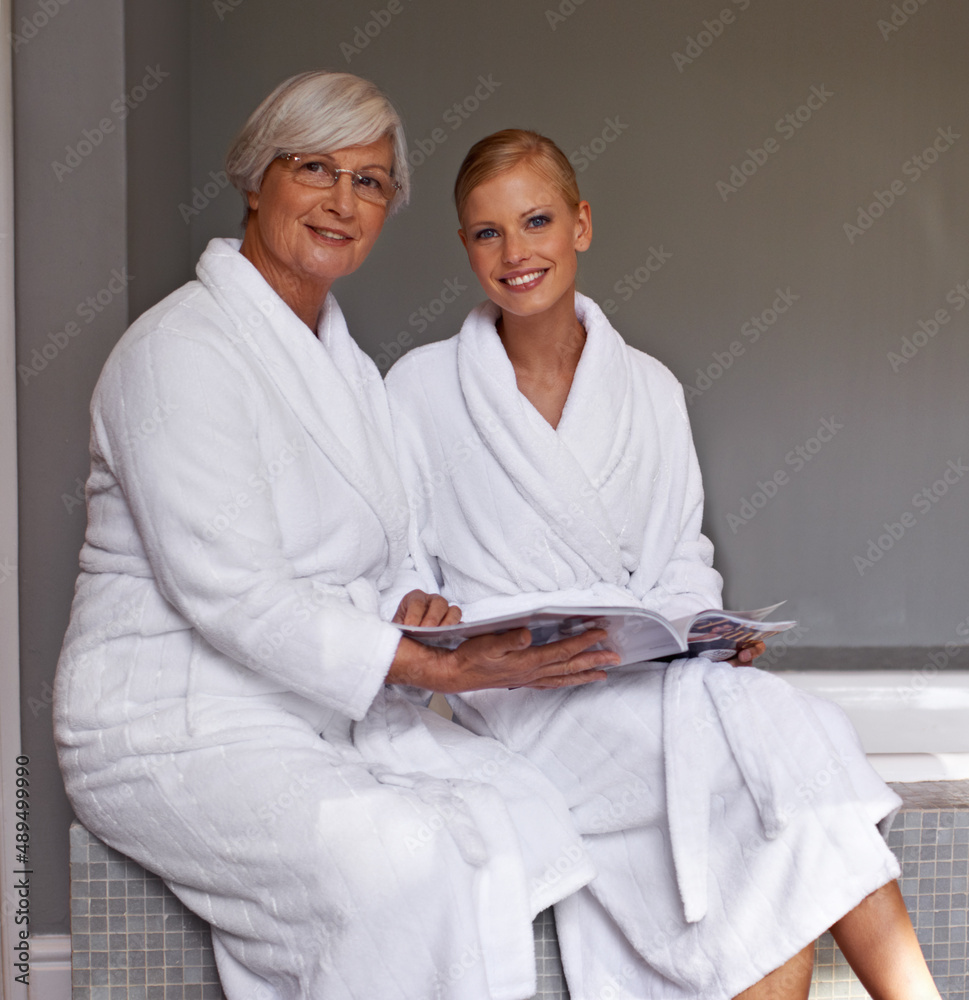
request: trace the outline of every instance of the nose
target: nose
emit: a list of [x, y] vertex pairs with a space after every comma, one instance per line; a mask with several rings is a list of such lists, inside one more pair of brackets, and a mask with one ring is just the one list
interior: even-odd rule
[[357, 197], [352, 187], [353, 176], [348, 172], [340, 172], [334, 185], [328, 189], [324, 189], [323, 193], [328, 202], [327, 209], [342, 217], [346, 217], [353, 214], [354, 203]]
[[508, 233], [503, 243], [503, 260], [509, 264], [519, 263], [530, 256], [526, 243], [522, 235], [517, 233]]

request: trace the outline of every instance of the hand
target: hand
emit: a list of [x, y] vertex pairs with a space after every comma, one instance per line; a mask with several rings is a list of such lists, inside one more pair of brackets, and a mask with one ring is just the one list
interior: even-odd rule
[[429, 595], [420, 590], [413, 590], [403, 597], [392, 620], [395, 623], [416, 626], [428, 626], [451, 625], [460, 623], [462, 615], [460, 607], [451, 605], [439, 594]]
[[444, 693], [457, 693], [481, 689], [522, 687], [549, 688], [572, 686], [606, 678], [603, 667], [619, 663], [618, 654], [602, 650], [592, 651], [588, 648], [606, 639], [605, 630], [594, 629], [564, 640], [539, 646], [531, 646], [531, 633], [526, 629], [517, 629], [503, 634], [489, 634], [468, 639], [452, 651], [427, 647], [403, 636], [386, 682], [393, 684], [409, 684]]
[[737, 656], [727, 661], [734, 666], [748, 666], [752, 664], [753, 660], [764, 652], [766, 648], [764, 641], [759, 641], [743, 647], [738, 651]]

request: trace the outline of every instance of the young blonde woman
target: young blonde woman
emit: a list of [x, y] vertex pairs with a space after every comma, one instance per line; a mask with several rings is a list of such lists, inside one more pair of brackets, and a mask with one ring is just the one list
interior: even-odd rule
[[[556, 902], [557, 926], [570, 990], [575, 998], [602, 996], [663, 1000], [808, 996], [815, 937], [830, 927], [849, 961], [876, 1000], [938, 998], [897, 887], [898, 865], [882, 839], [900, 800], [872, 771], [843, 712], [749, 666], [686, 660], [585, 673], [598, 682], [573, 688], [540, 681], [528, 687], [467, 693], [449, 697], [457, 721], [533, 762], [563, 795], [597, 873], [593, 881]], [[488, 300], [472, 311], [456, 338], [413, 350], [387, 378], [401, 465], [412, 508], [411, 551], [426, 588], [461, 606], [466, 620], [544, 604], [640, 605], [674, 617], [720, 603], [721, 578], [712, 567], [712, 546], [701, 533], [702, 487], [681, 388], [660, 362], [625, 344], [593, 301], [575, 292], [577, 254], [589, 248], [593, 222], [567, 159], [551, 141], [534, 133], [508, 129], [481, 140], [468, 153], [454, 186], [462, 243]]]

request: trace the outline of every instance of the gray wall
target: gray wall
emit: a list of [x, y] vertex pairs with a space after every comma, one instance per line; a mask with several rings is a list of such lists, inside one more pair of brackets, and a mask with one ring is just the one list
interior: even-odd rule
[[[69, 495], [86, 468], [87, 404], [98, 369], [126, 320], [191, 275], [191, 264], [211, 236], [237, 234], [241, 202], [216, 180], [226, 144], [256, 102], [283, 77], [307, 68], [345, 69], [376, 80], [402, 108], [416, 166], [413, 205], [390, 223], [365, 268], [336, 288], [353, 330], [382, 365], [403, 347], [453, 334], [479, 295], [457, 239], [448, 190], [470, 142], [497, 128], [519, 125], [543, 130], [576, 156], [580, 184], [593, 209], [596, 239], [581, 263], [580, 287], [605, 304], [626, 339], [666, 362], [687, 386], [708, 496], [707, 522], [733, 607], [787, 599], [811, 648], [885, 646], [885, 656], [966, 639], [957, 629], [969, 616], [967, 506], [967, 438], [967, 295], [952, 290], [969, 280], [969, 204], [964, 196], [969, 151], [968, 8], [949, 0], [912, 8], [882, 0], [749, 3], [744, 0], [493, 2], [487, 4], [361, 0], [336, 5], [282, 0], [209, 0], [129, 3], [74, 0], [16, 54], [18, 173], [18, 309], [21, 362], [76, 315], [78, 305], [126, 263], [135, 279], [41, 373], [20, 386], [24, 743], [48, 784], [34, 806], [49, 828], [37, 844], [45, 875], [34, 902], [35, 932], [66, 930], [66, 807], [51, 760], [48, 687], [67, 616], [84, 516]], [[49, 165], [141, 83], [149, 66], [168, 74], [75, 170], [58, 182]], [[456, 302], [421, 330], [419, 309], [432, 307], [447, 280], [466, 286]], [[894, 202], [858, 234], [843, 227], [895, 183]], [[959, 136], [916, 177], [913, 159], [940, 137], [939, 128]], [[760, 332], [748, 323], [773, 307], [780, 288], [792, 303]], [[28, 0], [15, 6], [15, 26], [39, 8]], [[947, 319], [932, 336], [920, 329], [943, 308]]]
[[110, 105], [125, 90], [123, 48], [123, 3], [119, 0], [99, 0], [98, 5], [69, 4], [32, 35], [21, 24], [37, 14], [37, 3], [15, 3], [13, 27], [24, 43], [14, 45], [16, 265], [20, 519], [21, 708], [23, 752], [31, 758], [32, 792], [31, 859], [36, 869], [31, 896], [31, 932], [68, 929], [67, 826], [72, 815], [60, 787], [51, 734], [51, 680], [67, 619], [84, 527], [83, 482], [87, 475], [87, 404], [105, 356], [125, 326], [127, 285], [113, 276], [126, 268], [124, 123]]

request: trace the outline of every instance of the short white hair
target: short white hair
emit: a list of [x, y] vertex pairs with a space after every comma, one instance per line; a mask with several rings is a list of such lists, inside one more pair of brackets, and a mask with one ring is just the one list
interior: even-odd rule
[[410, 185], [406, 143], [399, 114], [391, 103], [373, 83], [348, 73], [310, 71], [289, 78], [276, 87], [253, 112], [231, 145], [226, 158], [226, 170], [230, 181], [242, 194], [248, 211], [247, 193], [259, 190], [265, 171], [276, 158], [286, 153], [329, 153], [349, 146], [366, 145], [389, 136], [393, 147], [392, 176], [401, 186], [387, 208], [391, 214], [409, 201]]

